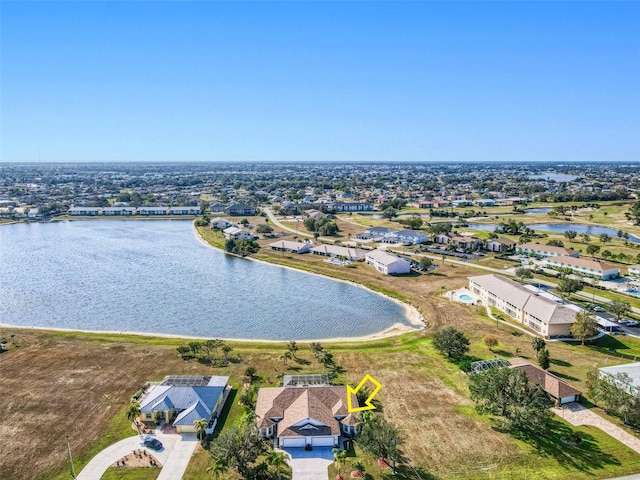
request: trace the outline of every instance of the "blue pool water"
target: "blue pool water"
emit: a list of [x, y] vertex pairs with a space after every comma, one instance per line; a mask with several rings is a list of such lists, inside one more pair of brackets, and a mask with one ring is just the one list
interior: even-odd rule
[[465, 294], [461, 295], [458, 298], [464, 302], [472, 302], [473, 300], [474, 299], [470, 296]]

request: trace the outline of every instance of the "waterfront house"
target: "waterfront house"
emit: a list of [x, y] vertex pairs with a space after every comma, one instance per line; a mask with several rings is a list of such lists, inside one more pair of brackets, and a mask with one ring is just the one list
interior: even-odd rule
[[329, 204], [330, 208], [337, 212], [351, 212], [366, 211], [370, 211], [374, 209], [373, 204], [366, 202], [333, 202]]
[[516, 242], [512, 240], [505, 237], [502, 237], [497, 239], [493, 239], [486, 242], [484, 247], [486, 251], [497, 252], [506, 252], [514, 250], [517, 244]]
[[387, 275], [409, 273], [411, 269], [411, 265], [408, 260], [386, 252], [381, 250], [374, 250], [366, 253], [365, 259], [366, 263], [373, 266], [378, 271]]
[[209, 211], [212, 213], [218, 213], [223, 212], [226, 208], [224, 204], [217, 202], [216, 202], [209, 205]]
[[225, 376], [167, 376], [158, 384], [153, 384], [142, 397], [139, 402], [142, 419], [146, 422], [160, 421], [175, 426], [178, 433], [195, 432], [194, 422], [201, 419], [205, 419], [208, 425], [206, 431], [212, 433], [217, 420], [217, 414], [222, 407], [225, 399], [225, 391], [229, 377]]
[[539, 385], [554, 402], [557, 406], [578, 401], [582, 392], [558, 377], [543, 369], [518, 358], [511, 360], [512, 368], [524, 371], [527, 378], [528, 383]]
[[100, 215], [100, 207], [72, 207], [68, 209], [68, 214], [74, 216], [96, 216]]
[[131, 216], [135, 215], [135, 207], [106, 207], [101, 209], [102, 215], [107, 216]]
[[237, 240], [241, 239], [246, 240], [254, 240], [254, 235], [247, 231], [235, 226], [231, 226], [223, 230], [223, 234], [226, 239], [230, 239]]
[[469, 277], [469, 289], [481, 298], [484, 305], [496, 308], [545, 337], [549, 338], [571, 335], [571, 327], [575, 320], [576, 310], [539, 295], [516, 282], [499, 275], [491, 274], [487, 275]]
[[620, 277], [620, 269], [614, 265], [603, 261], [585, 258], [577, 258], [569, 256], [554, 256], [544, 258], [544, 265], [548, 267], [559, 269], [560, 268], [569, 268], [576, 274], [589, 276], [604, 280], [616, 279]]
[[[331, 386], [326, 375], [286, 375], [282, 387], [259, 388], [256, 405], [256, 424], [262, 437], [272, 439], [276, 448], [301, 447], [340, 447], [340, 438], [352, 438], [358, 433], [360, 421], [358, 414], [348, 412], [347, 389], [343, 386]], [[358, 402], [356, 395], [351, 395], [352, 406], [357, 408]]]
[[136, 210], [137, 215], [145, 216], [166, 215], [168, 210], [167, 207], [153, 206], [155, 207], [138, 207]]
[[517, 253], [537, 256], [540, 257], [566, 256], [579, 257], [579, 252], [567, 248], [549, 245], [542, 245], [534, 243], [525, 243], [516, 247]]
[[428, 241], [428, 236], [426, 233], [419, 231], [406, 229], [404, 230], [396, 231], [393, 235], [400, 239], [404, 244], [411, 245], [419, 244], [424, 243]]
[[280, 240], [269, 244], [269, 248], [273, 250], [286, 252], [300, 254], [308, 253], [310, 250], [310, 244], [308, 243], [292, 241], [284, 240]]
[[475, 205], [481, 207], [488, 207], [495, 206], [496, 203], [494, 199], [476, 199], [474, 202]]
[[234, 223], [223, 217], [218, 217], [211, 220], [210, 223], [212, 229], [221, 230], [223, 230], [233, 226], [237, 226]]
[[321, 244], [311, 248], [310, 250], [312, 254], [330, 257], [343, 257], [351, 261], [360, 261], [364, 260], [366, 252], [362, 249], [352, 248], [334, 245]]
[[198, 206], [173, 206], [175, 207], [170, 207], [169, 212], [172, 215], [201, 215], [201, 208]]

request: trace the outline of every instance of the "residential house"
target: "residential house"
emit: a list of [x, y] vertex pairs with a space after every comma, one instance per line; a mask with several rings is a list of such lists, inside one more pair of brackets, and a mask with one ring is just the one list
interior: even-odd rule
[[242, 215], [247, 216], [254, 216], [256, 213], [256, 209], [253, 205], [239, 204], [232, 204], [225, 209], [225, 213], [234, 216], [238, 216]]
[[[352, 438], [358, 433], [360, 420], [358, 414], [348, 412], [347, 389], [343, 386], [330, 386], [325, 375], [303, 375], [304, 380], [286, 382], [284, 387], [259, 388], [256, 406], [256, 423], [261, 437], [274, 439], [274, 446], [281, 448], [302, 447], [340, 447], [340, 438]], [[358, 402], [356, 395], [351, 395], [352, 405], [357, 408]], [[294, 379], [299, 376], [285, 376]]]
[[496, 203], [494, 199], [476, 199], [474, 202], [475, 205], [481, 207], [486, 207], [495, 206]]
[[506, 252], [514, 250], [517, 244], [518, 243], [514, 241], [505, 237], [500, 237], [500, 238], [487, 241], [484, 246], [485, 250], [495, 252]]
[[96, 216], [100, 215], [101, 208], [97, 207], [71, 207], [68, 211], [68, 215], [79, 216]]
[[481, 298], [484, 305], [496, 308], [547, 338], [567, 336], [571, 336], [571, 327], [575, 320], [576, 311], [564, 305], [558, 303], [550, 299], [539, 295], [516, 282], [496, 274], [469, 277], [469, 289]]
[[400, 241], [406, 245], [412, 245], [424, 243], [428, 241], [428, 236], [426, 233], [419, 231], [406, 229], [394, 232], [394, 236], [400, 239]]
[[387, 275], [409, 273], [411, 269], [411, 265], [408, 260], [386, 252], [381, 250], [374, 250], [366, 253], [365, 259], [366, 263], [371, 265], [378, 271]]
[[629, 276], [636, 277], [640, 277], [640, 265], [631, 265], [627, 267], [627, 273]]
[[169, 214], [174, 215], [198, 215], [202, 214], [200, 206], [175, 206], [169, 208]]
[[360, 261], [365, 259], [365, 250], [334, 245], [321, 244], [311, 248], [310, 250], [312, 254], [330, 257], [342, 257], [352, 261]]
[[604, 280], [614, 279], [620, 277], [620, 269], [614, 265], [603, 261], [585, 258], [577, 258], [569, 256], [555, 256], [544, 258], [544, 265], [553, 268], [569, 268], [576, 274], [584, 275], [598, 278]]
[[532, 384], [538, 384], [557, 405], [561, 405], [578, 401], [582, 392], [572, 386], [563, 380], [549, 372], [529, 363], [519, 359], [511, 359], [512, 368], [521, 370], [525, 372], [528, 382]]
[[373, 203], [366, 202], [333, 202], [328, 206], [337, 212], [347, 212], [370, 211], [374, 209]]
[[429, 209], [434, 208], [434, 207], [436, 204], [432, 201], [430, 201], [422, 200], [418, 202], [418, 208]]
[[473, 250], [480, 246], [482, 244], [481, 240], [474, 237], [468, 236], [463, 236], [455, 235], [450, 238], [449, 243], [453, 244], [455, 247], [464, 249]]
[[231, 226], [223, 230], [223, 234], [226, 239], [230, 239], [237, 240], [241, 239], [246, 240], [254, 240], [254, 235], [247, 231], [235, 226]]
[[599, 371], [601, 376], [607, 376], [630, 394], [640, 394], [640, 362], [631, 363], [600, 368]]
[[209, 205], [209, 211], [212, 213], [219, 213], [224, 211], [226, 207], [223, 203], [216, 202]]
[[458, 200], [454, 200], [451, 204], [455, 207], [461, 207], [470, 206], [474, 203], [470, 200], [464, 199], [460, 199]]
[[138, 207], [136, 211], [137, 215], [148, 216], [162, 215], [166, 215], [168, 211], [167, 207], [154, 206], [156, 207]]
[[534, 243], [525, 243], [516, 247], [517, 253], [537, 256], [540, 257], [566, 256], [579, 257], [579, 252], [567, 248], [549, 245], [542, 245]]
[[158, 384], [153, 384], [140, 400], [140, 409], [142, 418], [146, 422], [151, 422], [157, 419], [163, 422], [172, 424], [179, 433], [195, 432], [194, 422], [201, 419], [205, 419], [208, 425], [206, 431], [212, 433], [217, 420], [217, 415], [222, 408], [226, 397], [225, 393], [229, 376], [167, 376]]
[[237, 225], [224, 217], [216, 217], [218, 218], [213, 218], [210, 222], [211, 228], [217, 230], [224, 230], [230, 227], [235, 226]]
[[269, 248], [273, 250], [286, 252], [300, 254], [308, 253], [310, 250], [310, 243], [291, 241], [285, 240], [281, 240], [276, 242], [269, 244]]
[[102, 215], [107, 216], [131, 216], [135, 215], [136, 208], [132, 207], [106, 207], [101, 209]]

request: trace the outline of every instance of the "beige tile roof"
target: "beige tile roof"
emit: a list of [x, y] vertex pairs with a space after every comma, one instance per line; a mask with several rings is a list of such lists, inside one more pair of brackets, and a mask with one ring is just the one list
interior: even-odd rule
[[619, 270], [619, 268], [613, 264], [597, 260], [586, 258], [578, 258], [566, 256], [559, 256], [551, 258], [545, 260], [548, 262], [555, 263], [561, 262], [560, 263], [568, 265], [591, 269], [601, 272], [612, 270]]
[[[258, 391], [258, 397], [256, 407], [257, 423], [259, 427], [268, 425], [267, 419], [278, 422], [278, 436], [337, 435], [341, 434], [338, 420], [336, 418], [354, 416], [347, 411], [347, 394], [345, 386], [312, 386], [308, 387], [296, 387], [262, 388]], [[305, 428], [306, 422], [300, 423], [307, 419], [312, 420], [316, 425], [312, 428]], [[354, 406], [359, 404], [354, 394], [352, 400]]]

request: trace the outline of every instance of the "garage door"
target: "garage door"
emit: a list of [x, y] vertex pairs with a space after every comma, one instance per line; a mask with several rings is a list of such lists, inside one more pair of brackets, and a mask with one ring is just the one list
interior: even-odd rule
[[568, 396], [562, 398], [560, 403], [563, 404], [569, 403], [577, 401], [576, 398], [576, 396]]
[[334, 437], [313, 437], [312, 440], [312, 445], [315, 446], [329, 446], [333, 447], [334, 445]]
[[292, 438], [282, 437], [280, 439], [280, 446], [283, 447], [305, 447], [305, 438], [296, 437]]

